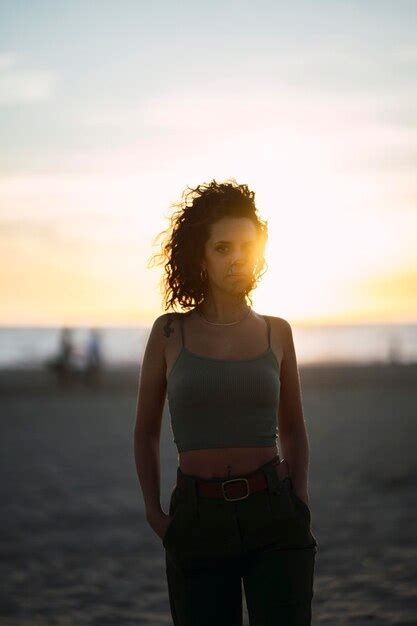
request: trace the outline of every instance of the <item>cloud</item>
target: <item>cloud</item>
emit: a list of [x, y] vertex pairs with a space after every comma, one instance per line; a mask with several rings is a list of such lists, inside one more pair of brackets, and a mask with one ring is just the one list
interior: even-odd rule
[[11, 52], [5, 52], [0, 54], [0, 106], [7, 106], [37, 102], [48, 100], [53, 96], [56, 80], [56, 76], [52, 71], [37, 70], [20, 68], [18, 54]]

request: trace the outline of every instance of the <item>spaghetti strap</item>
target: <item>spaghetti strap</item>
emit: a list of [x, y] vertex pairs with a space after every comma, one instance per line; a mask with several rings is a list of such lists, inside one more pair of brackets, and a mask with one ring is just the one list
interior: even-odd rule
[[268, 330], [268, 347], [271, 347], [271, 329], [269, 320], [267, 316], [265, 315], [263, 315], [263, 317], [265, 320], [267, 324]]

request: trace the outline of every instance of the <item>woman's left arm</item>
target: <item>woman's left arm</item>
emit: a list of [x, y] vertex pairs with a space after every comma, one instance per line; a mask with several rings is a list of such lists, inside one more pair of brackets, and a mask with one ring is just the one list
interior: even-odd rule
[[291, 325], [284, 318], [275, 318], [280, 320], [279, 325], [283, 351], [280, 374], [280, 400], [278, 412], [278, 425], [279, 437], [282, 458], [287, 460], [292, 483], [296, 493], [309, 507], [308, 482], [309, 456], [309, 445], [303, 411], [300, 381]]

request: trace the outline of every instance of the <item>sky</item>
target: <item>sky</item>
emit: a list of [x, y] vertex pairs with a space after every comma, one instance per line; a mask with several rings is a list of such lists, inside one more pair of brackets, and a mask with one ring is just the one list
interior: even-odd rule
[[160, 250], [155, 237], [167, 227], [172, 205], [189, 186], [232, 177], [254, 190], [259, 215], [268, 222], [267, 271], [253, 294], [253, 308], [261, 313], [279, 316], [298, 324], [417, 323], [417, 6], [414, 0], [374, 1], [335, 0], [170, 2], [112, 1], [0, 1], [0, 325], [145, 325], [164, 312], [160, 283], [162, 266], [149, 267], [150, 257]]

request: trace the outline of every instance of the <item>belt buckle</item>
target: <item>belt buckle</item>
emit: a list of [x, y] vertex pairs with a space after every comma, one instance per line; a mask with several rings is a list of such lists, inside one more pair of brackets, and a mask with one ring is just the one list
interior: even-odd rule
[[[244, 499], [248, 497], [249, 495], [249, 484], [248, 479], [244, 478], [236, 478], [234, 479], [230, 479], [225, 481], [221, 483], [223, 495], [224, 499], [230, 501], [235, 501]], [[246, 484], [247, 489], [247, 493], [243, 496], [235, 498], [231, 498], [227, 497], [224, 486], [225, 484], [233, 482], [237, 482], [238, 481], [244, 481]]]

